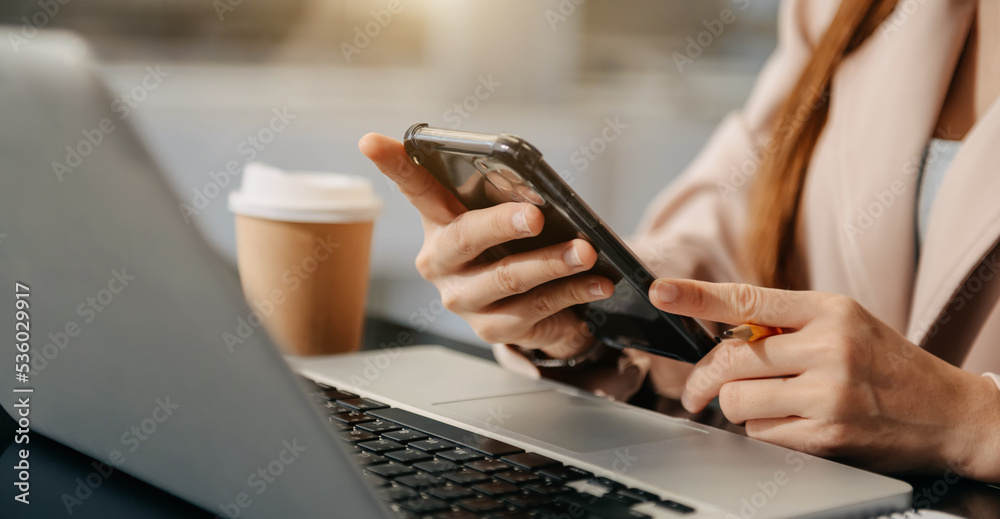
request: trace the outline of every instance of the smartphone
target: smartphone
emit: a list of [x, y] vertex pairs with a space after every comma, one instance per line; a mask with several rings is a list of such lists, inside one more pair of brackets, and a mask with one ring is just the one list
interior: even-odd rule
[[404, 145], [408, 155], [414, 163], [425, 168], [470, 211], [509, 202], [524, 202], [537, 206], [544, 215], [544, 228], [538, 236], [511, 241], [487, 251], [497, 258], [579, 238], [587, 240], [598, 252], [598, 260], [591, 272], [610, 278], [615, 284], [613, 297], [573, 308], [600, 341], [614, 349], [632, 348], [695, 364], [719, 342], [697, 319], [663, 312], [652, 305], [647, 296], [654, 276], [626, 245], [542, 158], [542, 154], [525, 140], [510, 134], [485, 134], [427, 127], [425, 123], [409, 127], [404, 137]]

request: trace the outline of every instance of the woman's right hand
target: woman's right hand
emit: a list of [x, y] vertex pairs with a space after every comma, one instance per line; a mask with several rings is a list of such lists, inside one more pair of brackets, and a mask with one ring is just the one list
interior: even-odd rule
[[484, 209], [467, 211], [458, 200], [423, 168], [411, 163], [401, 142], [379, 134], [368, 134], [359, 141], [359, 148], [387, 176], [397, 184], [400, 190], [420, 212], [425, 238], [416, 260], [418, 272], [439, 289], [443, 306], [466, 320], [485, 342], [514, 344], [528, 349], [539, 349], [553, 358], [569, 358], [588, 348], [594, 338], [585, 323], [570, 310], [570, 306], [604, 299], [612, 295], [614, 285], [609, 279], [586, 272], [596, 263], [597, 253], [588, 242], [578, 239], [494, 260], [484, 258], [483, 253], [491, 247], [540, 233], [544, 224], [542, 212], [532, 204], [508, 202]]

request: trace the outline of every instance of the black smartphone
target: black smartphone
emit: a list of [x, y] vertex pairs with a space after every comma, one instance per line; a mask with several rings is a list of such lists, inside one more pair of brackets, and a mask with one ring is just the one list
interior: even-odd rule
[[574, 311], [588, 323], [595, 336], [606, 345], [616, 348], [633, 348], [695, 364], [719, 342], [697, 319], [662, 312], [649, 302], [648, 293], [654, 277], [622, 240], [615, 234], [542, 158], [542, 153], [519, 137], [504, 133], [496, 135], [432, 128], [423, 123], [409, 127], [404, 137], [404, 146], [411, 160], [426, 169], [469, 210], [480, 209], [507, 202], [529, 202], [541, 210], [545, 219], [543, 231], [537, 236], [508, 242], [489, 251], [497, 257], [532, 250], [578, 238], [585, 239], [593, 245], [598, 254], [598, 261], [591, 271], [609, 278], [615, 283], [614, 295], [609, 299], [575, 307]]

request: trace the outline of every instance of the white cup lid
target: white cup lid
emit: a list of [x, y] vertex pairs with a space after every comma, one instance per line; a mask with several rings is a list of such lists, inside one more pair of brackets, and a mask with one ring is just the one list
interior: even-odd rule
[[381, 211], [382, 201], [373, 191], [371, 183], [363, 177], [332, 173], [308, 172], [288, 172], [263, 163], [250, 162], [244, 168], [241, 186], [228, 195], [229, 210], [236, 214], [283, 221], [326, 223], [344, 223], [374, 220]]

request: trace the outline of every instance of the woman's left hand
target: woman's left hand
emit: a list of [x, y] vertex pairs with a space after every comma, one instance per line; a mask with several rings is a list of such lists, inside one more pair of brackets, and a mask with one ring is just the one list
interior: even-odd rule
[[731, 324], [751, 323], [783, 328], [786, 333], [750, 343], [737, 340], [724, 340], [696, 365], [687, 380], [681, 402], [691, 412], [701, 411], [717, 395], [725, 417], [735, 423], [745, 423], [749, 437], [884, 472], [939, 472], [950, 469], [966, 477], [988, 481], [1000, 481], [1000, 392], [992, 380], [961, 370], [918, 347], [847, 296], [815, 292], [793, 292], [736, 284], [717, 284], [686, 280], [657, 280], [650, 289], [652, 303], [666, 312]]

